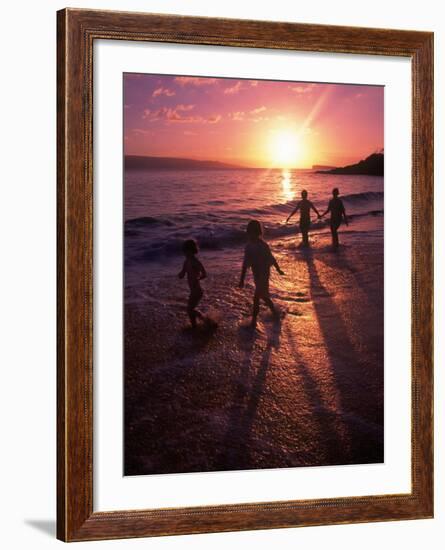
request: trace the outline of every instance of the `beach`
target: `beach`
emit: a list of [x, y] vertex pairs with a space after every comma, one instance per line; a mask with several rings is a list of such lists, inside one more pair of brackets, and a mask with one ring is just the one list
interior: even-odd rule
[[[196, 331], [191, 330], [185, 309], [188, 295], [187, 283], [176, 278], [184, 259], [173, 251], [153, 260], [152, 249], [145, 262], [134, 263], [137, 246], [132, 240], [136, 224], [130, 224], [126, 248], [124, 397], [125, 401], [125, 475], [135, 475], [289, 467], [383, 463], [383, 209], [367, 205], [366, 214], [353, 216], [349, 227], [340, 226], [340, 250], [332, 251], [327, 224], [315, 225], [311, 234], [311, 248], [298, 248], [300, 238], [296, 225], [286, 227], [277, 220], [265, 237], [285, 274], [271, 273], [271, 296], [282, 315], [277, 323], [263, 304], [256, 330], [249, 328], [253, 291], [252, 275], [248, 275], [244, 289], [237, 288], [243, 253], [243, 234], [221, 247], [204, 246], [199, 256], [209, 275], [203, 282], [204, 296], [199, 308], [218, 323], [217, 328], [206, 327]], [[368, 193], [367, 201], [383, 200]], [[282, 208], [273, 215], [282, 217]]]

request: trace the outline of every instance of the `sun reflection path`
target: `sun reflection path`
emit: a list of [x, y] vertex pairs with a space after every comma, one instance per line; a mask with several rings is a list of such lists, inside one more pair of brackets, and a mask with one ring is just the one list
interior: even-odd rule
[[286, 202], [293, 200], [295, 197], [295, 193], [292, 187], [291, 177], [291, 173], [290, 170], [283, 170], [282, 173], [282, 190], [283, 198], [284, 198]]

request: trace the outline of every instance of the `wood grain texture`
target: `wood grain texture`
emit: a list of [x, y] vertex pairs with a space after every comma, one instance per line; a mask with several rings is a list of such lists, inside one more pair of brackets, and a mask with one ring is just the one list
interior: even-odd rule
[[[432, 365], [433, 329], [432, 322], [433, 280], [433, 34], [423, 32], [298, 24], [67, 9], [58, 12], [57, 100], [58, 192], [58, 381], [57, 537], [64, 541], [105, 539], [326, 524], [426, 518], [433, 516], [433, 369]], [[283, 49], [306, 51], [405, 56], [412, 59], [412, 137], [413, 149], [412, 172], [412, 236], [412, 492], [404, 495], [372, 495], [367, 497], [244, 504], [179, 509], [93, 512], [93, 398], [93, 323], [93, 247], [92, 84], [93, 42], [97, 39], [109, 39]]]

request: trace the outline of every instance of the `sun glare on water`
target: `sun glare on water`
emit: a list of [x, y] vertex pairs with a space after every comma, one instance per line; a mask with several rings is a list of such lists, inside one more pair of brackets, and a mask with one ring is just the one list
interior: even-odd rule
[[276, 166], [282, 168], [288, 168], [295, 167], [301, 155], [301, 145], [297, 132], [290, 130], [280, 130], [272, 133], [269, 145], [271, 162]]
[[292, 187], [291, 174], [290, 170], [283, 169], [281, 176], [282, 192], [283, 197], [285, 201], [292, 201], [295, 197], [294, 191]]

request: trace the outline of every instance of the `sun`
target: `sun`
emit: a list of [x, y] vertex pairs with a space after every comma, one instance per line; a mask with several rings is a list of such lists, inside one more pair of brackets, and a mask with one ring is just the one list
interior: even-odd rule
[[270, 159], [273, 165], [283, 168], [290, 168], [295, 166], [301, 155], [301, 145], [299, 137], [296, 131], [284, 129], [273, 132], [270, 139], [269, 147]]

